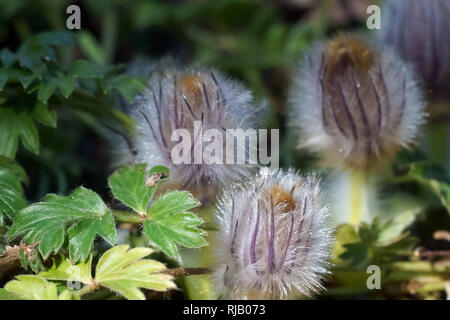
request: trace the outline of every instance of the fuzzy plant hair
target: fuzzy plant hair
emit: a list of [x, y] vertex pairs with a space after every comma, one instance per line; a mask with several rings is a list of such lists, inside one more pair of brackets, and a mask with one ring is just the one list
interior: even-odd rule
[[402, 58], [413, 64], [420, 75], [425, 81], [430, 89], [447, 94], [450, 87], [450, 41], [448, 41], [450, 30], [450, 1], [446, 0], [387, 0], [382, 9], [383, 14], [382, 29], [375, 31], [381, 35], [383, 42], [395, 49]]
[[280, 299], [298, 296], [308, 296], [322, 289], [321, 281], [328, 272], [331, 248], [333, 241], [333, 231], [329, 223], [330, 214], [320, 195], [319, 181], [314, 174], [303, 177], [291, 170], [286, 171], [269, 169], [264, 167], [250, 180], [244, 184], [234, 186], [224, 191], [218, 204], [217, 218], [220, 229], [214, 243], [217, 265], [214, 278], [218, 290], [225, 298], [240, 299]]
[[290, 100], [293, 121], [292, 125], [300, 129], [300, 147], [307, 147], [321, 154], [327, 165], [357, 169], [372, 168], [391, 158], [399, 148], [408, 148], [414, 141], [419, 127], [424, 121], [424, 101], [416, 78], [410, 66], [406, 64], [389, 49], [377, 47], [360, 36], [341, 34], [326, 43], [319, 43], [307, 53], [295, 76], [295, 82], [291, 89]]
[[[226, 139], [225, 129], [242, 129], [255, 128], [262, 107], [255, 107], [252, 94], [239, 83], [226, 77], [217, 71], [194, 67], [182, 70], [174, 68], [167, 69], [163, 72], [155, 72], [150, 78], [146, 92], [138, 97], [132, 109], [132, 116], [136, 123], [136, 136], [133, 142], [136, 163], [147, 163], [149, 167], [160, 165], [168, 166], [171, 171], [170, 180], [165, 186], [171, 188], [186, 189], [190, 191], [204, 203], [214, 200], [218, 191], [224, 186], [250, 176], [256, 165], [250, 164], [243, 159], [236, 159], [242, 155], [228, 144], [234, 144], [233, 139]], [[207, 143], [194, 129], [194, 122], [200, 123], [203, 132], [208, 129], [216, 129], [223, 133], [224, 154], [228, 148], [235, 156], [235, 164], [218, 164], [196, 163], [192, 152], [190, 163], [175, 164], [172, 158], [172, 150], [180, 141], [172, 141], [172, 134], [175, 129], [186, 129], [191, 135], [191, 152], [194, 151], [194, 145], [198, 143], [202, 144], [204, 149]], [[247, 147], [243, 156], [247, 156], [250, 149]], [[223, 163], [226, 163], [224, 155]]]

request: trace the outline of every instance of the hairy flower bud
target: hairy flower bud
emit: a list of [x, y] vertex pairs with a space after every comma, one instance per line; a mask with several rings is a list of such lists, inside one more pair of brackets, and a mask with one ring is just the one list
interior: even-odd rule
[[384, 42], [394, 48], [402, 58], [409, 62], [413, 63], [417, 70], [425, 81], [429, 88], [447, 93], [450, 88], [450, 41], [448, 41], [450, 30], [450, 1], [446, 0], [388, 0], [383, 8], [382, 13], [383, 20], [382, 25], [382, 29], [376, 32], [381, 34]]
[[244, 185], [236, 186], [224, 192], [218, 206], [218, 218], [221, 229], [215, 243], [218, 266], [214, 276], [217, 287], [227, 298], [242, 299], [278, 299], [291, 297], [297, 294], [308, 296], [322, 288], [321, 280], [328, 270], [331, 246], [333, 242], [332, 229], [328, 224], [329, 212], [320, 197], [318, 180], [313, 174], [303, 178], [291, 170], [286, 172], [262, 168], [258, 174]]
[[[196, 124], [204, 131], [208, 129], [216, 129], [223, 133], [223, 151], [228, 150], [228, 144], [234, 143], [233, 139], [225, 139], [225, 128], [246, 130], [256, 125], [257, 113], [262, 109], [253, 107], [252, 95], [240, 84], [226, 78], [218, 72], [194, 68], [186, 70], [169, 70], [163, 73], [155, 72], [149, 81], [149, 88], [136, 102], [132, 114], [137, 126], [137, 136], [134, 143], [137, 163], [148, 163], [149, 167], [157, 165], [164, 165], [170, 168], [171, 173], [168, 185], [175, 188], [188, 189], [197, 197], [203, 201], [212, 200], [220, 189], [226, 184], [238, 181], [250, 175], [255, 165], [251, 164], [228, 164], [206, 163], [200, 154], [200, 162], [196, 161], [195, 154], [199, 143], [203, 150], [207, 143], [195, 128]], [[173, 134], [176, 129], [187, 130], [190, 136], [188, 163], [174, 163], [172, 156], [173, 149], [182, 139], [178, 137], [173, 142]], [[237, 152], [231, 147], [231, 152]]]
[[340, 35], [325, 44], [318, 45], [307, 54], [301, 67], [291, 94], [291, 102], [293, 113], [294, 125], [301, 129], [301, 146], [305, 146], [321, 153], [325, 162], [333, 166], [348, 167], [356, 169], [376, 166], [383, 160], [391, 158], [399, 148], [409, 146], [413, 142], [419, 125], [424, 121], [424, 104], [421, 93], [411, 69], [389, 50], [378, 51], [373, 45], [354, 35]]

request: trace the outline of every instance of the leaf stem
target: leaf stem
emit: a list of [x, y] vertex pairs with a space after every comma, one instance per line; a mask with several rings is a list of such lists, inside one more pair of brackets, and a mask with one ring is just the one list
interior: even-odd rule
[[94, 285], [86, 285], [82, 288], [76, 291], [76, 292], [80, 297], [87, 294], [92, 292], [100, 288], [97, 284], [92, 284]]
[[208, 268], [176, 268], [172, 269], [168, 269], [163, 271], [163, 273], [174, 276], [180, 276], [199, 275], [209, 274], [213, 271], [212, 270]]
[[139, 215], [132, 212], [120, 211], [116, 210], [112, 210], [112, 213], [114, 216], [119, 222], [137, 224], [142, 224], [144, 221], [143, 217]]

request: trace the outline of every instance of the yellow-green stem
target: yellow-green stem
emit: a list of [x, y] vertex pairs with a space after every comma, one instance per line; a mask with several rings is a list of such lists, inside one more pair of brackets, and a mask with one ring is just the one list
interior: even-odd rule
[[364, 191], [366, 180], [364, 172], [358, 171], [352, 171], [350, 174], [350, 218], [349, 220], [351, 224], [356, 225], [360, 223], [362, 217], [363, 203], [364, 199], [363, 199], [365, 191]]
[[[188, 299], [201, 300], [210, 300], [215, 298], [211, 281], [211, 275], [207, 274], [202, 275], [194, 275], [184, 278], [184, 284], [186, 296]], [[211, 265], [212, 255], [212, 249], [210, 245], [197, 249], [189, 249], [181, 251], [182, 258], [185, 264], [197, 267], [207, 267]], [[213, 224], [214, 206], [208, 206], [210, 207], [201, 208], [198, 213], [205, 221], [206, 223]], [[209, 244], [212, 239], [212, 235], [214, 231], [208, 231], [207, 240]]]

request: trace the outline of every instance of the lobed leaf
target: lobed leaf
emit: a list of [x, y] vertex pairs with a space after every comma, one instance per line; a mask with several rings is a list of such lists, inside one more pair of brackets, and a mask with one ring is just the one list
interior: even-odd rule
[[[147, 208], [159, 184], [159, 181], [152, 186], [148, 186], [146, 183], [147, 172], [146, 174], [146, 164], [138, 164], [133, 167], [127, 166], [120, 168], [111, 175], [108, 182], [114, 196], [119, 200], [142, 216], [147, 216]], [[168, 170], [164, 167], [156, 167], [149, 171], [149, 175], [158, 172], [168, 175]]]
[[446, 177], [445, 172], [439, 167], [424, 161], [420, 162], [412, 163], [407, 174], [408, 177], [412, 178], [418, 182], [431, 189], [441, 201], [442, 205], [446, 207], [447, 211], [450, 212], [450, 183]]
[[108, 250], [100, 259], [96, 268], [96, 272], [95, 281], [101, 285], [124, 296], [125, 298], [135, 300], [144, 300], [146, 296], [138, 289], [141, 288], [158, 291], [165, 291], [176, 287], [172, 281], [172, 277], [168, 275], [159, 273], [166, 269], [165, 265], [155, 260], [141, 260], [153, 252], [148, 248], [134, 248], [129, 250], [129, 245], [120, 245]]
[[93, 285], [93, 279], [91, 273], [92, 255], [86, 262], [82, 262], [75, 265], [71, 263], [69, 259], [63, 259], [59, 262], [54, 259], [52, 267], [46, 271], [39, 273], [39, 277], [49, 280], [66, 281], [73, 281], [80, 282], [87, 285]]
[[[87, 258], [91, 249], [96, 235], [99, 235], [109, 242], [113, 243], [116, 235], [115, 225], [110, 212], [100, 197], [94, 192], [81, 186], [68, 196], [60, 196], [52, 194], [47, 196], [44, 202], [35, 203], [24, 209], [19, 213], [8, 233], [8, 237], [11, 239], [23, 234], [23, 240], [28, 243], [39, 242], [39, 250], [45, 259], [53, 252], [58, 252], [63, 244], [66, 234], [66, 228], [71, 225], [68, 231], [69, 247], [70, 257], [74, 260], [83, 260]], [[89, 228], [83, 228], [89, 225]]]
[[27, 177], [22, 168], [10, 160], [0, 156], [0, 225], [3, 225], [3, 214], [6, 214], [10, 219], [14, 219], [17, 212], [27, 206], [27, 202], [24, 198], [21, 182], [27, 182]]
[[204, 221], [196, 215], [187, 211], [200, 205], [200, 202], [194, 198], [187, 191], [173, 191], [163, 195], [154, 202], [150, 208], [149, 213], [149, 217], [144, 223], [144, 231], [151, 241], [160, 248], [163, 252], [172, 257], [177, 257], [178, 253], [176, 243], [189, 248], [195, 248], [208, 245], [204, 237], [206, 233], [204, 230], [198, 228]]
[[13, 108], [0, 107], [0, 155], [10, 158], [14, 158], [18, 148], [19, 138], [20, 138], [24, 146], [30, 151], [36, 154], [39, 152], [39, 146], [38, 133], [31, 116], [28, 112], [23, 111], [21, 112], [16, 112]]
[[[18, 275], [16, 280], [12, 280], [5, 285], [5, 289], [7, 292], [0, 292], [0, 298], [2, 297], [14, 299], [37, 300], [77, 300], [80, 298], [75, 293], [65, 289], [61, 294], [58, 295], [56, 284], [47, 281], [39, 276], [31, 275]], [[7, 293], [9, 293], [9, 298]]]

